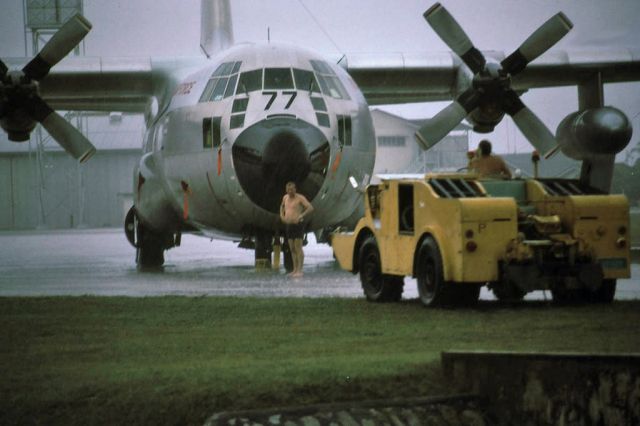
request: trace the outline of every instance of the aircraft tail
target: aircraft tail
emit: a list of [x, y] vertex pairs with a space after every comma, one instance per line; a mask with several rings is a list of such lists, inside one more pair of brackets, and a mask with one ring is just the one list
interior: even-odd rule
[[231, 17], [231, 9], [229, 0], [201, 0], [201, 33], [200, 46], [204, 53], [208, 58], [214, 55], [218, 52], [228, 48], [233, 44], [233, 31]]

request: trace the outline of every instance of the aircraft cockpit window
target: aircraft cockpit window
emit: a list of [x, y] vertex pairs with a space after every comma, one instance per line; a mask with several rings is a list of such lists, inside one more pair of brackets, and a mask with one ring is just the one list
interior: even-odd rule
[[335, 75], [335, 73], [328, 65], [325, 61], [317, 60], [310, 60], [310, 62], [313, 68], [317, 73], [322, 74], [326, 74]]
[[222, 99], [224, 95], [227, 84], [228, 78], [220, 78], [217, 82], [214, 89], [212, 94], [209, 100], [212, 101], [218, 101]]
[[323, 94], [338, 99], [342, 99], [349, 100], [350, 98], [346, 90], [339, 79], [336, 74], [326, 62], [318, 60], [311, 60], [310, 63], [314, 69]]
[[237, 61], [235, 62], [229, 62], [223, 63], [219, 66], [215, 70], [211, 77], [227, 76], [234, 73], [237, 73], [241, 65], [241, 61]]
[[233, 103], [232, 108], [232, 113], [241, 112], [245, 112], [247, 109], [249, 98], [236, 98]]
[[330, 122], [328, 114], [324, 113], [316, 112], [316, 117], [319, 125], [325, 127], [330, 127]]
[[238, 77], [238, 72], [241, 65], [241, 61], [223, 63], [216, 68], [206, 86], [199, 100], [201, 102], [218, 101], [233, 95]]
[[264, 89], [294, 89], [292, 74], [290, 68], [265, 68]]
[[296, 87], [298, 90], [302, 90], [311, 92], [315, 92], [319, 93], [320, 89], [317, 82], [313, 72], [294, 68], [293, 70]]
[[253, 91], [262, 90], [262, 77], [263, 69], [251, 70], [253, 71], [242, 72], [240, 75], [239, 82], [236, 90], [236, 94], [244, 93], [248, 94], [248, 93]]
[[232, 96], [235, 91], [236, 83], [238, 79], [238, 74], [233, 74], [229, 79], [227, 85], [224, 95], [224, 99], [225, 98]]

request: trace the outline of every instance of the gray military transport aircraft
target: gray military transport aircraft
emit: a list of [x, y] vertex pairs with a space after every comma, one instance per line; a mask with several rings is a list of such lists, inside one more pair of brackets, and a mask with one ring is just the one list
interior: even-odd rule
[[[241, 240], [241, 246], [255, 248], [256, 259], [268, 259], [274, 237], [280, 233], [279, 206], [286, 181], [294, 181], [316, 209], [306, 230], [318, 232], [354, 222], [361, 214], [362, 188], [372, 175], [376, 145], [369, 105], [448, 100], [455, 100], [416, 133], [417, 142], [427, 150], [465, 118], [480, 132], [491, 132], [507, 113], [537, 150], [548, 157], [558, 148], [571, 157], [583, 161], [582, 179], [592, 186], [609, 191], [615, 154], [625, 147], [631, 138], [631, 123], [621, 111], [604, 105], [603, 83], [640, 80], [640, 53], [618, 49], [593, 53], [558, 51], [546, 52], [573, 27], [568, 18], [560, 12], [544, 23], [509, 57], [499, 52], [481, 53], [442, 4], [434, 4], [423, 16], [455, 54], [347, 54], [334, 62], [315, 52], [287, 44], [233, 44], [229, 0], [201, 0], [201, 58], [162, 60], [150, 58], [64, 58], [92, 27], [80, 14], [69, 20], [33, 60], [22, 58], [0, 61], [0, 124], [13, 142], [26, 141], [38, 121], [64, 149], [80, 161], [85, 161], [96, 151], [90, 142], [53, 110], [144, 112], [147, 126], [142, 157], [134, 172], [134, 206], [126, 217], [125, 232], [136, 249], [136, 262], [142, 266], [163, 265], [164, 251], [179, 244], [182, 232], [194, 232], [211, 237]], [[518, 97], [529, 88], [578, 85], [579, 111], [566, 116], [554, 136]]]

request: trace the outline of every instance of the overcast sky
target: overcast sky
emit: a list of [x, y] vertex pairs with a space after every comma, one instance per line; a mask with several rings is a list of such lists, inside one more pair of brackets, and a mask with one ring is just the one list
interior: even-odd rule
[[[338, 52], [412, 52], [449, 50], [422, 18], [422, 13], [434, 2], [413, 0], [231, 0], [235, 42], [266, 40], [268, 27], [272, 40], [293, 43], [332, 55]], [[622, 47], [640, 48], [640, 33], [638, 26], [640, 0], [461, 0], [441, 1], [456, 18], [480, 50], [499, 50], [510, 53], [543, 22], [558, 11], [563, 11], [574, 23], [574, 29], [555, 46], [559, 49], [614, 49]], [[199, 0], [84, 0], [84, 14], [93, 23], [93, 29], [85, 40], [85, 54], [91, 56], [182, 56], [199, 55]], [[553, 131], [564, 116], [577, 109], [577, 90], [573, 88], [535, 90], [524, 95], [523, 99]], [[23, 25], [22, 0], [3, 0], [3, 12], [0, 16], [0, 57], [25, 55], [25, 36]], [[640, 139], [640, 84], [606, 85], [605, 103], [619, 107], [626, 112], [636, 130], [630, 146]], [[509, 119], [505, 118], [492, 137], [499, 152], [530, 151], [530, 146]], [[409, 118], [421, 118], [433, 115], [447, 104], [433, 103], [384, 108]], [[474, 136], [473, 144], [482, 136]]]

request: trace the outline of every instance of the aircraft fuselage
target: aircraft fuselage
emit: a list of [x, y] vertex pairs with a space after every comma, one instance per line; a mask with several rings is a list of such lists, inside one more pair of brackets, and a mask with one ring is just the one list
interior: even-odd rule
[[168, 104], [160, 107], [159, 113], [147, 130], [144, 143], [144, 154], [134, 174], [134, 203], [139, 219], [149, 228], [162, 233], [175, 233], [186, 224], [208, 234], [233, 238], [260, 230], [274, 232], [280, 228], [279, 209], [286, 182], [293, 181], [316, 208], [307, 230], [314, 230], [337, 224], [349, 217], [360, 204], [361, 194], [348, 182], [351, 176], [359, 183], [368, 183], [375, 159], [375, 135], [367, 103], [355, 83], [345, 71], [310, 51], [283, 44], [238, 45], [221, 54], [207, 66], [185, 78], [176, 88]]

